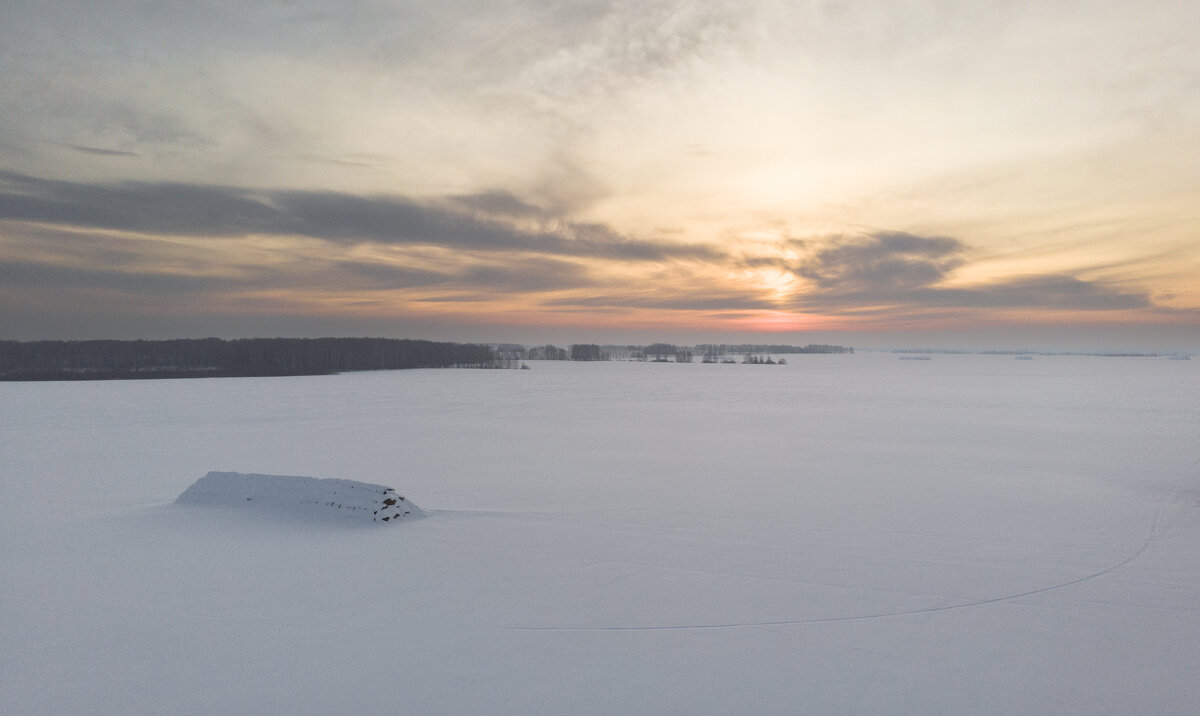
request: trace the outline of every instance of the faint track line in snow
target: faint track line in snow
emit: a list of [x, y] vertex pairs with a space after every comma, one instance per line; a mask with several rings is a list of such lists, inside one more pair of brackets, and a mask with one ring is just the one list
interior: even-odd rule
[[989, 605], [1054, 591], [1102, 577], [1120, 569], [1137, 559], [1156, 541], [1161, 530], [1162, 519], [1167, 507], [1182, 488], [1178, 487], [1168, 493], [1159, 504], [1145, 539], [1137, 550], [1117, 563], [1099, 571], [1068, 581], [1032, 590], [980, 600], [940, 606], [852, 615], [804, 619], [681, 625], [607, 626], [540, 626], [510, 627], [512, 631], [657, 631], [710, 630], [814, 624], [870, 620], [949, 611]]

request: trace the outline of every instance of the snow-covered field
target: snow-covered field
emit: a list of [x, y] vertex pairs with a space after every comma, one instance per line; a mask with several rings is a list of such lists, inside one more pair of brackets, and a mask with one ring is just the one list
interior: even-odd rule
[[[7, 713], [425, 713], [464, 714], [690, 713], [1197, 714], [1200, 704], [1200, 361], [1081, 357], [937, 356], [931, 361], [900, 361], [890, 353], [791, 357], [787, 366], [535, 363], [529, 371], [399, 371], [296, 378], [0, 384], [0, 711]], [[388, 526], [270, 518], [254, 511], [176, 506], [175, 497], [210, 470], [341, 478], [391, 486], [425, 510], [427, 518]]]

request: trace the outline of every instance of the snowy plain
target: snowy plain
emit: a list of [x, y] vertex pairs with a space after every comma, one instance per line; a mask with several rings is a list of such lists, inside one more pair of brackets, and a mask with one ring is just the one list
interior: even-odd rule
[[[941, 356], [908, 363], [891, 354], [791, 356], [785, 366], [533, 362], [529, 371], [414, 370], [287, 378], [0, 384], [0, 711], [16, 714], [115, 713], [684, 713], [1197, 714], [1200, 704], [1200, 361], [1070, 356]], [[425, 510], [427, 518], [397, 525], [348, 526], [173, 504], [177, 496], [209, 470], [341, 478], [391, 486]]]

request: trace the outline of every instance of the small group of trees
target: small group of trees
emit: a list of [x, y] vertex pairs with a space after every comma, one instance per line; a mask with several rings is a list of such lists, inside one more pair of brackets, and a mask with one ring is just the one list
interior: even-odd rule
[[567, 350], [550, 344], [543, 346], [536, 346], [525, 350], [524, 356], [531, 360], [553, 360], [564, 361], [568, 359], [568, 354]]
[[690, 348], [666, 343], [655, 343], [633, 353], [637, 360], [649, 360], [655, 362], [666, 362], [689, 363], [693, 362], [694, 353]]
[[679, 347], [673, 344], [659, 343], [654, 343], [645, 347], [642, 352], [644, 359], [651, 360], [658, 362], [667, 362], [668, 358], [676, 355], [679, 351]]
[[600, 345], [594, 344], [574, 344], [570, 346], [570, 360], [575, 361], [605, 361], [609, 360], [609, 355], [601, 349]]

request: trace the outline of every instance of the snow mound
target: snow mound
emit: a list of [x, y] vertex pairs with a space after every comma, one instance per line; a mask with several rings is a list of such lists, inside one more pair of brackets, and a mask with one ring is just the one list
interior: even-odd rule
[[362, 522], [392, 522], [422, 517], [423, 513], [416, 505], [386, 486], [343, 479], [222, 472], [210, 472], [194, 483], [177, 498], [176, 504], [251, 509], [299, 517], [337, 517]]

